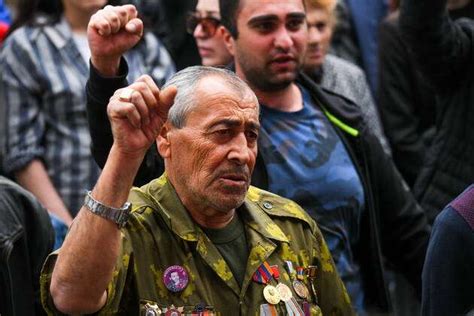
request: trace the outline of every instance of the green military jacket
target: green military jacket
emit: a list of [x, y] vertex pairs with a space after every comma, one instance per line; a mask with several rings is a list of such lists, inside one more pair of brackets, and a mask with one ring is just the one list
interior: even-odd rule
[[[250, 188], [243, 204], [237, 211], [244, 224], [250, 251], [242, 287], [238, 285], [229, 267], [219, 252], [202, 230], [189, 215], [165, 175], [140, 188], [133, 188], [129, 199], [133, 206], [130, 220], [122, 231], [122, 247], [112, 279], [107, 290], [108, 296], [107, 303], [98, 314], [145, 315], [146, 304], [156, 305], [165, 309], [171, 306], [180, 307], [183, 312], [195, 310], [200, 303], [220, 315], [258, 315], [262, 304], [267, 304], [263, 294], [264, 284], [255, 282], [252, 278], [257, 269], [265, 262], [279, 267], [280, 275], [279, 282], [287, 284], [292, 290], [291, 277], [284, 268], [286, 260], [290, 260], [296, 266], [318, 265], [318, 274], [314, 285], [323, 315], [353, 315], [350, 300], [338, 275], [331, 256], [316, 223], [294, 202], [254, 187]], [[189, 283], [183, 291], [175, 293], [168, 290], [163, 281], [163, 272], [175, 264], [185, 268], [189, 277]], [[41, 280], [43, 305], [49, 314], [57, 314], [48, 291], [56, 256], [52, 253], [45, 263]], [[277, 304], [278, 315], [286, 314], [284, 304]], [[310, 287], [306, 276], [304, 282]], [[312, 314], [317, 314], [313, 305]], [[272, 280], [271, 284], [276, 285], [276, 281]]]

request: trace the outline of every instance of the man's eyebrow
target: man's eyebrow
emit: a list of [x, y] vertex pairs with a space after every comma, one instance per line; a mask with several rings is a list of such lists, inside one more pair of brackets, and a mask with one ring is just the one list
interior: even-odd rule
[[[264, 22], [274, 21], [279, 19], [277, 15], [271, 14], [267, 14], [269, 15], [263, 15], [251, 18], [248, 22], [249, 25], [253, 25]], [[305, 19], [307, 15], [303, 12], [293, 12], [287, 14], [286, 19]]]
[[254, 130], [259, 130], [260, 128], [260, 124], [256, 122], [252, 121], [246, 123], [246, 127], [251, 129]]
[[292, 12], [294, 13], [290, 13], [287, 15], [287, 19], [304, 19], [306, 18], [306, 14], [303, 12]]
[[278, 20], [278, 16], [276, 15], [271, 14], [267, 15], [263, 15], [251, 18], [248, 22], [248, 25], [254, 25], [259, 23], [272, 21], [277, 20]]
[[[209, 127], [209, 129], [211, 129], [217, 126], [222, 125], [231, 128], [240, 126], [242, 124], [242, 120], [236, 119], [222, 119], [212, 123]], [[245, 123], [245, 127], [253, 129], [258, 130], [260, 127], [259, 123], [252, 121], [250, 121]]]
[[227, 127], [236, 127], [241, 125], [242, 121], [238, 119], [233, 119], [228, 118], [224, 119], [221, 119], [212, 123], [209, 127], [210, 129], [219, 125], [223, 125]]

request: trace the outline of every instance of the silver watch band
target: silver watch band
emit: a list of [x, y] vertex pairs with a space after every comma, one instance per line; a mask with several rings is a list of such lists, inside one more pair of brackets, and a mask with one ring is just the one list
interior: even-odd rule
[[127, 223], [130, 213], [131, 205], [128, 201], [120, 208], [116, 208], [107, 206], [96, 200], [92, 196], [90, 191], [88, 191], [85, 197], [84, 206], [94, 214], [100, 216], [113, 222], [117, 224], [120, 229]]

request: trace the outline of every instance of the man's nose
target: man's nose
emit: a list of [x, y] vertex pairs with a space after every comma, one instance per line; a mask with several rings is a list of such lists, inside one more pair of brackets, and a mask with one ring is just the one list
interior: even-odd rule
[[231, 144], [231, 147], [228, 154], [228, 159], [235, 162], [240, 165], [248, 163], [250, 159], [252, 150], [249, 146], [248, 141], [244, 133], [240, 133], [239, 135], [234, 138]]
[[290, 33], [285, 27], [281, 27], [275, 36], [274, 43], [275, 47], [280, 48], [286, 51], [290, 49], [293, 45], [293, 40]]

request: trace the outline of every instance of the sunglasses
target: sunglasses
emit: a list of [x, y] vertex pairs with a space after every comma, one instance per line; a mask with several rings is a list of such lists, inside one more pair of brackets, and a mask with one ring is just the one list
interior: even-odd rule
[[221, 23], [219, 19], [211, 16], [203, 17], [197, 12], [190, 12], [187, 17], [186, 25], [188, 34], [193, 35], [196, 28], [200, 23], [202, 31], [206, 36], [210, 37], [215, 35], [217, 28]]

